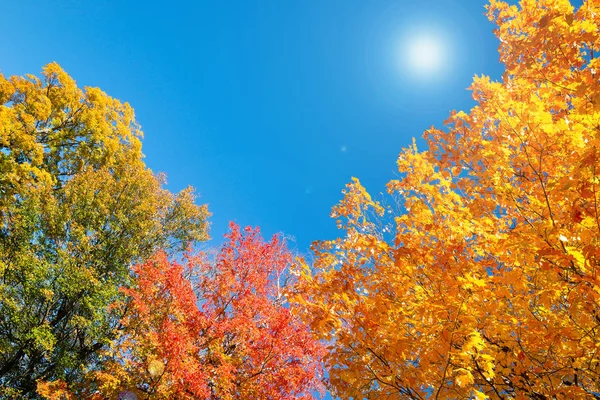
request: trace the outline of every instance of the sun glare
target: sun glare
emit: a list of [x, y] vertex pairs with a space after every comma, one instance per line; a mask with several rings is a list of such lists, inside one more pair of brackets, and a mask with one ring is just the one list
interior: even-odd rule
[[443, 38], [429, 34], [419, 34], [415, 35], [410, 35], [404, 39], [404, 43], [400, 58], [404, 68], [412, 75], [420, 77], [431, 78], [439, 78], [443, 71], [444, 66], [447, 62], [446, 47]]

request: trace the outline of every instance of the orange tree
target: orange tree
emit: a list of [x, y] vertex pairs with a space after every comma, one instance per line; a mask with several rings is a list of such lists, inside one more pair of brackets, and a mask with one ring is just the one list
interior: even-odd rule
[[414, 144], [402, 152], [398, 160], [400, 179], [389, 181], [387, 205], [374, 201], [356, 179], [348, 185], [343, 200], [332, 211], [345, 235], [337, 239], [316, 243], [314, 268], [305, 267], [298, 301], [305, 305], [305, 317], [318, 337], [328, 340], [330, 351], [326, 358], [332, 390], [342, 398], [581, 398], [600, 397], [600, 288], [598, 278], [600, 263], [600, 58], [600, 2], [588, 0], [576, 11], [566, 0], [522, 0], [519, 7], [492, 0], [486, 15], [497, 24], [501, 59], [507, 68], [500, 82], [477, 76], [470, 88], [477, 103], [469, 112], [452, 112], [443, 131], [432, 128], [425, 133], [428, 149], [419, 152]]
[[183, 264], [169, 261], [165, 253], [159, 253], [147, 262], [133, 267], [137, 277], [136, 284], [125, 291], [131, 301], [127, 302], [122, 334], [104, 355], [101, 370], [89, 373], [87, 382], [80, 390], [68, 391], [65, 382], [40, 383], [37, 391], [47, 398], [89, 398], [93, 399], [116, 398], [120, 393], [131, 392], [141, 399], [289, 399], [312, 398], [312, 392], [320, 388], [322, 347], [310, 334], [306, 325], [293, 314], [286, 299], [295, 275], [288, 273], [294, 259], [283, 240], [276, 236], [264, 243], [257, 228], [241, 230], [233, 223], [225, 243], [213, 262], [206, 255], [188, 256]]

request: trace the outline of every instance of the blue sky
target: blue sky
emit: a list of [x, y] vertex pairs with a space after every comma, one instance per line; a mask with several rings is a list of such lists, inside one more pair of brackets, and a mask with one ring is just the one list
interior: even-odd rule
[[[211, 210], [212, 235], [218, 243], [230, 219], [244, 225], [259, 225], [266, 236], [280, 231], [296, 238], [296, 247], [304, 252], [313, 240], [332, 238], [339, 234], [329, 216], [331, 207], [341, 198], [341, 191], [352, 176], [357, 176], [375, 197], [396, 174], [395, 161], [401, 149], [418, 136], [433, 124], [440, 127], [451, 109], [469, 109], [473, 104], [468, 88], [474, 74], [487, 74], [498, 79], [501, 73], [493, 27], [484, 15], [484, 0], [380, 1], [337, 0], [213, 2], [183, 1], [176, 2], [105, 0], [7, 1], [2, 6], [3, 35], [0, 41], [0, 70], [6, 75], [39, 74], [42, 65], [55, 60], [82, 85], [96, 86], [133, 106], [145, 133], [143, 148], [149, 167], [168, 174], [169, 188], [175, 191], [192, 184]], [[440, 69], [419, 65], [419, 73], [407, 67], [414, 55], [406, 48], [420, 40], [433, 37], [444, 56]]]

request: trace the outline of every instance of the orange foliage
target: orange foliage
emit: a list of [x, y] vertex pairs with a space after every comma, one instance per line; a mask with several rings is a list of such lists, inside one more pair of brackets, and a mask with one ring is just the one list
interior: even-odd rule
[[453, 112], [446, 123], [447, 131], [432, 129], [425, 133], [428, 149], [420, 153], [414, 145], [403, 151], [398, 161], [401, 178], [388, 183], [391, 205], [375, 203], [357, 180], [351, 183], [333, 214], [346, 236], [316, 244], [314, 272], [307, 265], [302, 277], [302, 295], [296, 299], [306, 306], [305, 317], [318, 337], [332, 341], [327, 361], [332, 389], [342, 398], [528, 398], [532, 399], [600, 397], [600, 218], [599, 214], [600, 174], [600, 2], [588, 0], [576, 12], [567, 0], [522, 0], [519, 7], [492, 0], [487, 15], [497, 23], [501, 59], [507, 67], [501, 83], [477, 76], [470, 88], [478, 104], [469, 113]]

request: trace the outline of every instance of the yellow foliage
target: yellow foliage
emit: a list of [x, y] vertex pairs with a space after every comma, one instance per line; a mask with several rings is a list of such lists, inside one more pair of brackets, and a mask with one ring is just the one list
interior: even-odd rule
[[[32, 397], [36, 381], [62, 375], [81, 376], [85, 365], [112, 337], [119, 317], [109, 305], [123, 300], [118, 288], [128, 285], [132, 277], [128, 267], [162, 248], [168, 251], [185, 250], [190, 243], [207, 238], [207, 207], [196, 205], [194, 192], [190, 187], [175, 195], [164, 188], [164, 177], [155, 174], [144, 164], [141, 143], [142, 134], [131, 106], [109, 96], [98, 88], [78, 88], [74, 80], [54, 62], [44, 67], [41, 78], [30, 75], [6, 78], [0, 73], [0, 269], [3, 278], [0, 284], [0, 299], [5, 330], [0, 345], [2, 379], [26, 397]], [[66, 390], [56, 382], [40, 385], [41, 390]]]

